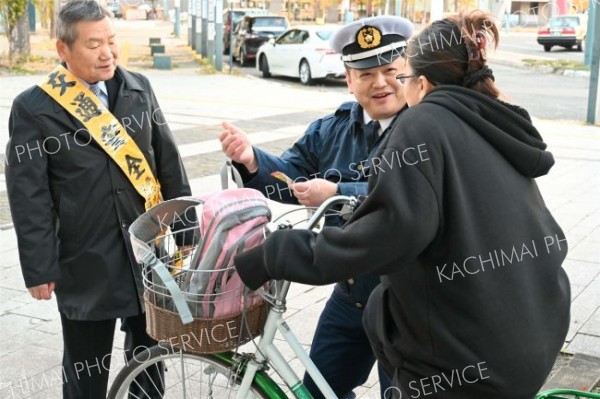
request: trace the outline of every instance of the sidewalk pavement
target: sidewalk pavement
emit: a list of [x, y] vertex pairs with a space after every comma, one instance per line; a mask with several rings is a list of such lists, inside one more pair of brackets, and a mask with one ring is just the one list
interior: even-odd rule
[[[216, 136], [221, 121], [230, 121], [249, 132], [253, 142], [270, 151], [279, 153], [301, 135], [309, 122], [332, 111], [340, 102], [350, 99], [350, 95], [330, 92], [318, 87], [308, 89], [267, 80], [222, 74], [200, 75], [194, 63], [170, 71], [157, 71], [135, 65], [149, 77], [181, 151], [195, 194], [217, 190], [221, 187], [216, 172], [224, 159]], [[564, 350], [568, 353], [580, 353], [600, 357], [600, 128], [587, 126], [577, 122], [534, 119], [535, 123], [556, 158], [556, 164], [549, 175], [538, 179], [539, 186], [549, 208], [565, 232], [569, 245], [569, 251], [564, 267], [569, 276], [572, 290], [572, 318]], [[14, 229], [0, 230], [0, 268], [4, 277], [0, 283], [0, 398], [60, 398], [61, 355], [62, 347], [60, 322], [55, 301], [38, 302], [30, 297], [22, 281]], [[319, 313], [331, 291], [332, 286], [318, 287], [293, 284], [288, 300], [287, 321], [305, 348], [309, 347]], [[16, 94], [39, 80], [41, 76], [0, 77], [0, 129], [5, 129], [11, 102]], [[372, 373], [368, 381], [356, 391], [360, 398], [378, 399], [379, 392], [376, 373]], [[117, 327], [111, 369], [111, 382], [119, 368], [123, 337]], [[3, 189], [0, 193], [0, 218], [9, 220], [5, 193]], [[299, 361], [284, 347], [283, 352], [294, 368], [300, 373]], [[172, 47], [185, 51], [184, 39], [169, 39]], [[285, 208], [274, 203], [274, 214], [280, 213]], [[139, 36], [127, 38], [133, 43], [143, 38]], [[162, 34], [168, 36], [168, 27], [162, 26]], [[7, 135], [5, 130], [0, 130], [0, 137]]]

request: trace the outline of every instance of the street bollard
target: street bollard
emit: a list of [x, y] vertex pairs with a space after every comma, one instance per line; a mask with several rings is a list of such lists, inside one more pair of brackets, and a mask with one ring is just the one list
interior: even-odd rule
[[151, 48], [151, 55], [154, 55], [158, 53], [165, 53], [165, 45], [152, 45]]

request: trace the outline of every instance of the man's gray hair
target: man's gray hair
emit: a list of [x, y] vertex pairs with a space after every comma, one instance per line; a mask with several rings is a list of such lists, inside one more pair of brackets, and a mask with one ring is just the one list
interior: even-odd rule
[[59, 10], [57, 25], [57, 38], [70, 46], [77, 40], [77, 32], [74, 25], [81, 21], [98, 21], [113, 15], [110, 11], [95, 0], [72, 0]]

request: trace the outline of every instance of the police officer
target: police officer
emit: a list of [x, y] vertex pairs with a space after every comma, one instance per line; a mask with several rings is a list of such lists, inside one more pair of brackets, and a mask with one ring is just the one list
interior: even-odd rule
[[[318, 206], [328, 198], [337, 194], [358, 196], [367, 194], [367, 178], [372, 172], [368, 169], [369, 158], [377, 155], [377, 149], [397, 115], [406, 107], [403, 91], [395, 79], [404, 64], [401, 56], [413, 29], [412, 24], [402, 17], [384, 16], [359, 20], [343, 27], [331, 39], [332, 48], [341, 54], [346, 67], [346, 80], [349, 92], [353, 94], [357, 101], [343, 103], [334, 113], [311, 123], [303, 136], [279, 157], [252, 146], [243, 130], [225, 122], [220, 136], [223, 152], [232, 159], [246, 186], [260, 190], [271, 199], [287, 203], [297, 203], [308, 206]], [[337, 284], [320, 317], [312, 343], [310, 356], [339, 398], [353, 398], [352, 390], [366, 381], [375, 362], [375, 358], [362, 324], [363, 309], [371, 292], [379, 282], [379, 277], [367, 275], [342, 281]], [[290, 188], [270, 174], [276, 171], [282, 172], [295, 181]], [[380, 367], [379, 372], [382, 398], [391, 382]], [[322, 397], [311, 378], [305, 374], [305, 383], [315, 398]], [[329, 225], [340, 225], [343, 220], [330, 218], [325, 222]]]

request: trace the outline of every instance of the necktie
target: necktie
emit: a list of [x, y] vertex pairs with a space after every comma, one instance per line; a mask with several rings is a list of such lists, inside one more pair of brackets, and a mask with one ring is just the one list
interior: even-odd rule
[[89, 86], [89, 90], [96, 95], [101, 102], [106, 106], [106, 103], [102, 92], [100, 88], [97, 83]]
[[368, 148], [369, 152], [376, 141], [378, 137], [378, 132], [380, 127], [380, 123], [376, 120], [373, 120], [364, 126], [364, 131], [367, 143]]

